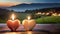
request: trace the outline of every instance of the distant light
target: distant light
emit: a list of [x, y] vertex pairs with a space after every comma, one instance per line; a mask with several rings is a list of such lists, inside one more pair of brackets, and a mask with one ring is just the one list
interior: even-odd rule
[[57, 15], [60, 16], [60, 14]]
[[42, 14], [43, 13], [39, 12], [37, 13], [35, 14], [38, 15]]
[[46, 13], [46, 15], [49, 15], [49, 13]]
[[52, 16], [58, 16], [57, 13], [53, 13]]
[[42, 15], [45, 15], [45, 13], [42, 13]]
[[41, 14], [41, 12], [36, 13], [39, 14]]

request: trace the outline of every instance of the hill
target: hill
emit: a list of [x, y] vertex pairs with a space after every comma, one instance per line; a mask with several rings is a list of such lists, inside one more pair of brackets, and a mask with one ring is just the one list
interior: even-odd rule
[[31, 10], [38, 9], [49, 8], [60, 7], [60, 3], [34, 3], [28, 4], [22, 3], [24, 4], [20, 4], [15, 6], [8, 7], [5, 9], [12, 10], [19, 12], [23, 12], [22, 11], [24, 12], [26, 10]]

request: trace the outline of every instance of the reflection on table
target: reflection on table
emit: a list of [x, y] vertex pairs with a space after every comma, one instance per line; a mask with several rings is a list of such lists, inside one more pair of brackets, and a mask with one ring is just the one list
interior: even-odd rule
[[49, 34], [46, 32], [36, 32], [28, 31], [26, 32], [8, 32], [0, 33], [1, 34]]

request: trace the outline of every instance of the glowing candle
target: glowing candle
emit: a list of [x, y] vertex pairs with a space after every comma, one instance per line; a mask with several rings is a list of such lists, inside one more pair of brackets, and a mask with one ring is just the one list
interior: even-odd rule
[[7, 25], [11, 30], [12, 31], [16, 31], [16, 30], [20, 25], [20, 21], [18, 19], [14, 19], [15, 17], [13, 13], [11, 17], [12, 19], [13, 20], [9, 20], [7, 21]]
[[35, 25], [36, 25], [36, 22], [33, 18], [32, 20], [30, 16], [28, 16], [28, 19], [23, 20], [22, 24], [24, 27], [26, 31], [32, 30]]

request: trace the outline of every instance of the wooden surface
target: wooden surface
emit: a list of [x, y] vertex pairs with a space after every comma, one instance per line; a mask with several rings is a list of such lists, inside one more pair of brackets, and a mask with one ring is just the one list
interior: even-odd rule
[[59, 34], [60, 30], [60, 24], [54, 25], [56, 24], [39, 24], [34, 27], [33, 31], [30, 31], [26, 32], [25, 33], [24, 28], [21, 24], [20, 27], [16, 30], [19, 32], [10, 32], [10, 30], [7, 26], [6, 24], [0, 24], [0, 34], [57, 34], [58, 33]]
[[29, 31], [25, 32], [1, 32], [0, 34], [49, 34], [46, 32], [36, 32]]
[[[33, 30], [36, 29], [42, 30], [46, 30], [52, 32], [60, 30], [60, 24], [36, 24], [36, 25]], [[0, 31], [3, 30], [10, 30], [7, 26], [6, 24], [0, 24]], [[24, 30], [24, 29], [23, 25], [19, 25], [21, 26], [16, 30]]]

